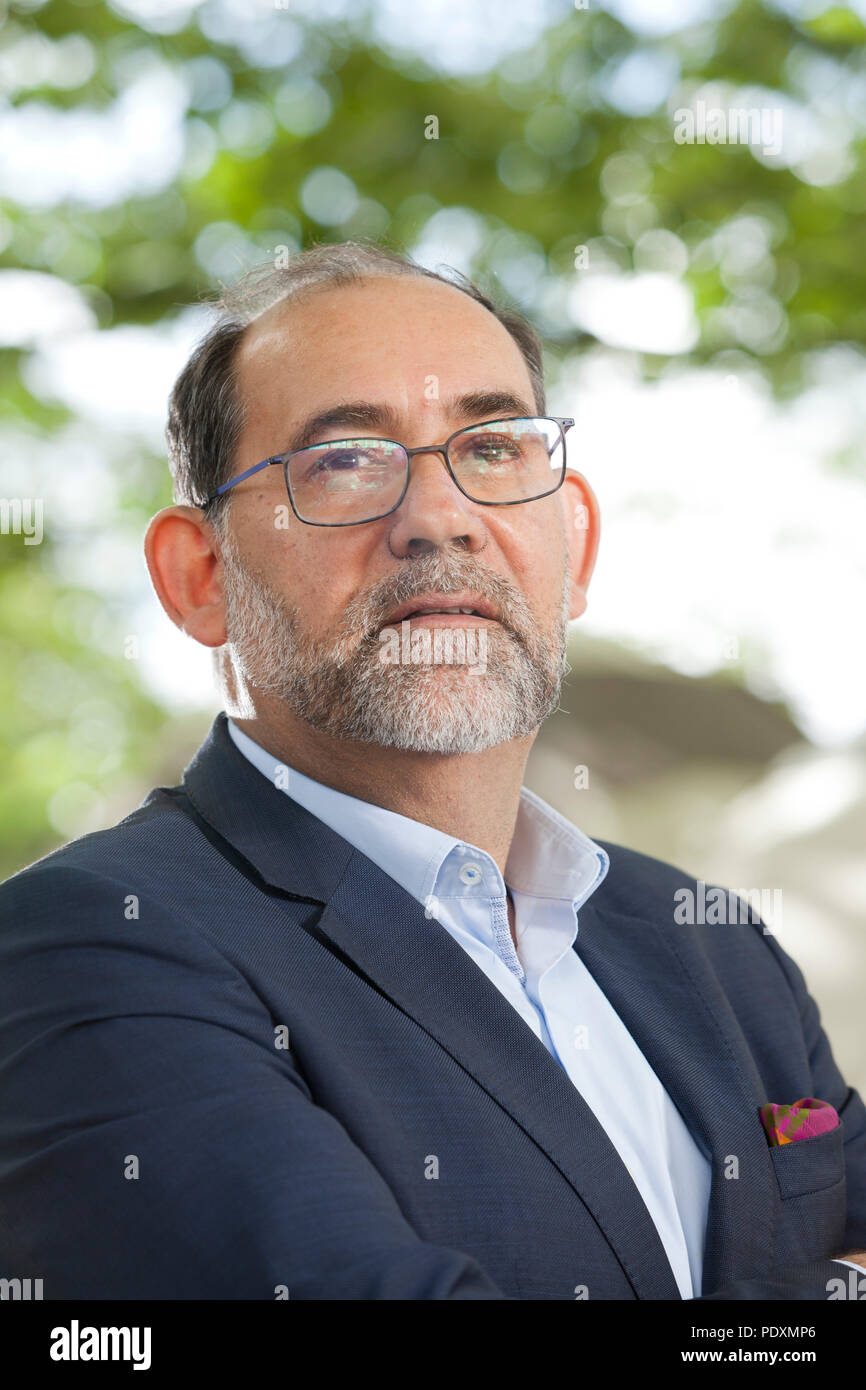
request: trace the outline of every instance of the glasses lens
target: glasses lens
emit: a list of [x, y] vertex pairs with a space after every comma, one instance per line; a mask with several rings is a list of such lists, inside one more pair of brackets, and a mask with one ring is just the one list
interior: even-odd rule
[[449, 459], [456, 478], [467, 495], [479, 502], [514, 502], [530, 500], [555, 491], [561, 482], [564, 462], [564, 438], [558, 423], [542, 417], [486, 423], [468, 428], [454, 437], [448, 447]]
[[375, 518], [388, 512], [397, 502], [403, 488], [408, 460], [404, 449], [398, 444], [380, 440], [356, 439], [335, 441], [306, 448], [290, 456], [286, 468], [287, 481], [298, 515], [305, 521], [322, 524], [345, 524]]

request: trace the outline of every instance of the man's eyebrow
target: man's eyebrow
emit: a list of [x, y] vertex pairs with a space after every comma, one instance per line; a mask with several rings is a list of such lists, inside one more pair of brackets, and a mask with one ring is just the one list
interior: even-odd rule
[[[397, 413], [385, 403], [356, 401], [336, 404], [309, 417], [293, 433], [284, 452], [288, 453], [316, 442], [320, 433], [338, 426], [344, 426], [374, 431], [379, 436], [397, 438], [400, 426]], [[465, 393], [451, 399], [446, 405], [446, 412], [458, 420], [481, 422], [509, 416], [532, 416], [534, 411], [521, 396], [508, 391], [491, 390]]]
[[533, 417], [536, 412], [535, 406], [528, 405], [525, 399], [518, 395], [509, 391], [492, 390], [486, 391], [470, 392], [451, 399], [446, 405], [447, 413], [457, 418], [482, 422], [510, 416]]
[[285, 452], [301, 449], [314, 442], [321, 433], [336, 426], [347, 426], [371, 430], [381, 435], [383, 431], [389, 436], [398, 429], [398, 416], [387, 404], [361, 401], [337, 404], [308, 417], [291, 436]]

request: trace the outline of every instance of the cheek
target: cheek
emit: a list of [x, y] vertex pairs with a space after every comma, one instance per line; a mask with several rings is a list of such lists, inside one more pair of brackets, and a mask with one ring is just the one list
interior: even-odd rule
[[269, 498], [257, 498], [250, 520], [238, 525], [238, 538], [246, 565], [259, 576], [263, 583], [288, 606], [304, 615], [315, 612], [316, 607], [316, 575], [319, 571], [315, 563], [305, 552], [304, 538], [292, 533], [294, 518], [287, 520]]
[[528, 523], [508, 523], [508, 529], [500, 536], [500, 547], [510, 566], [512, 577], [536, 612], [559, 614], [564, 579], [565, 553], [561, 523], [557, 513], [548, 508], [546, 514], [531, 518]]
[[293, 517], [296, 530], [277, 531], [259, 560], [271, 584], [299, 614], [304, 630], [317, 639], [325, 638], [343, 626], [345, 610], [352, 599], [372, 582], [367, 545], [348, 543], [345, 535], [323, 529], [302, 527]]

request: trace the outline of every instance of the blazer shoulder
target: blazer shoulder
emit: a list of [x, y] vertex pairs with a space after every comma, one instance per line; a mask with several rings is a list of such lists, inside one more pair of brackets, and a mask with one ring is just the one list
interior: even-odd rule
[[88, 885], [92, 896], [99, 897], [102, 886], [130, 883], [135, 878], [144, 883], [155, 882], [164, 872], [165, 864], [161, 855], [171, 847], [174, 853], [183, 853], [184, 844], [191, 846], [202, 838], [200, 832], [185, 809], [182, 788], [154, 788], [139, 807], [113, 826], [78, 837], [19, 870], [0, 884], [0, 918], [24, 906], [36, 905], [46, 897], [57, 905], [66, 891], [84, 890]]
[[139, 982], [160, 979], [170, 992], [180, 980], [197, 979], [196, 989], [205, 989], [207, 981], [238, 986], [238, 969], [212, 935], [210, 918], [227, 891], [223, 860], [172, 789], [152, 790], [143, 804], [116, 825], [81, 837], [55, 850], [0, 884], [0, 1027], [15, 1011], [15, 998], [38, 996], [40, 990], [56, 1004], [77, 989], [105, 996], [129, 984], [132, 997], [139, 997]]
[[607, 876], [591, 899], [599, 906], [608, 907], [638, 917], [652, 915], [655, 921], [658, 909], [663, 903], [668, 914], [672, 913], [675, 893], [683, 888], [693, 889], [698, 883], [696, 876], [677, 866], [631, 848], [598, 839], [594, 840], [608, 854], [610, 865]]
[[610, 855], [610, 871], [589, 902], [602, 911], [648, 922], [684, 947], [703, 957], [721, 974], [759, 971], [776, 985], [783, 984], [801, 1008], [807, 996], [805, 981], [795, 961], [783, 950], [762, 916], [752, 891], [703, 880], [680, 867], [629, 848], [597, 839], [596, 843]]

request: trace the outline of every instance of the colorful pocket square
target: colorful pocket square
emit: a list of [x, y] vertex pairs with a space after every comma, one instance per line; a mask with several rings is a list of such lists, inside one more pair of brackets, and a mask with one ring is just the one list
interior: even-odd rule
[[775, 1146], [817, 1137], [834, 1129], [839, 1125], [838, 1113], [833, 1106], [826, 1102], [812, 1098], [803, 1098], [790, 1105], [768, 1103], [760, 1108], [760, 1117], [770, 1145]]

